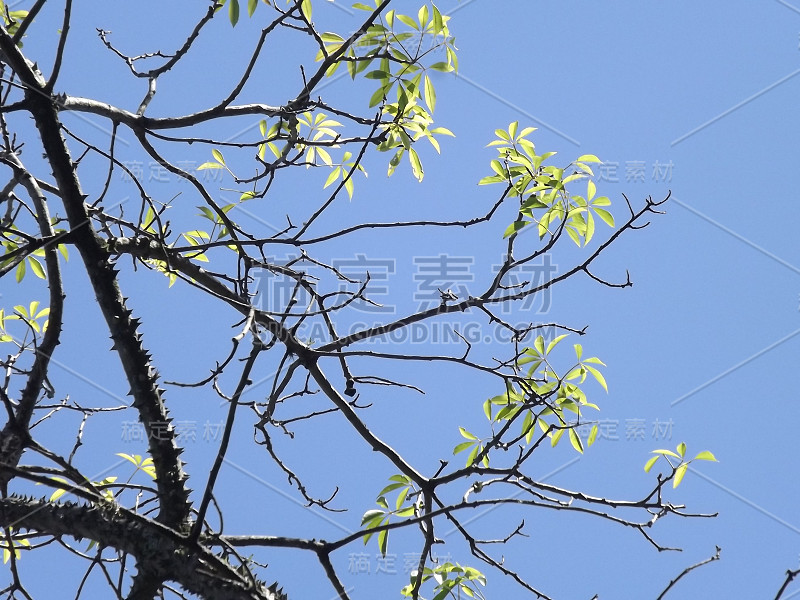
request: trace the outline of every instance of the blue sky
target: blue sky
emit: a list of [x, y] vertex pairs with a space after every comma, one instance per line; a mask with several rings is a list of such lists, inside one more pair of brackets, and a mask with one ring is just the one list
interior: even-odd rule
[[[532, 307], [538, 318], [590, 329], [580, 342], [607, 364], [608, 395], [595, 388], [605, 434], [579, 459], [566, 443], [543, 453], [533, 470], [538, 478], [598, 495], [638, 498], [653, 479], [641, 470], [651, 450], [687, 442], [690, 454], [709, 448], [720, 462], [699, 465], [670, 497], [691, 512], [720, 514], [714, 519], [666, 519], [651, 530], [656, 540], [684, 551], [660, 553], [633, 531], [555, 512], [475, 515], [474, 527], [488, 536], [501, 535], [524, 517], [530, 533], [501, 552], [536, 587], [557, 598], [654, 598], [679, 571], [722, 550], [722, 559], [689, 574], [668, 597], [773, 597], [788, 570], [800, 564], [800, 520], [796, 519], [799, 392], [795, 377], [800, 338], [800, 258], [796, 233], [800, 215], [795, 175], [800, 140], [800, 5], [780, 0], [765, 2], [578, 3], [441, 1], [459, 48], [460, 75], [437, 77], [437, 121], [457, 134], [442, 141], [442, 155], [424, 151], [425, 182], [414, 182], [406, 163], [387, 181], [384, 156], [372, 158], [351, 202], [340, 201], [319, 233], [353, 222], [406, 217], [467, 218], [484, 213], [496, 191], [476, 184], [490, 169], [492, 131], [513, 121], [539, 128], [532, 138], [539, 151], [555, 150], [564, 165], [581, 154], [594, 153], [606, 162], [598, 183], [620, 222], [626, 211], [622, 193], [638, 208], [646, 197], [673, 197], [648, 228], [622, 238], [597, 265], [599, 275], [622, 282], [628, 269], [635, 286], [624, 290], [603, 288], [583, 277], [559, 287]], [[251, 440], [251, 423], [244, 418], [220, 485], [227, 532], [332, 537], [354, 530], [392, 470], [335, 420], [298, 428], [294, 441], [282, 440], [282, 451], [324, 497], [338, 484], [347, 514], [324, 514], [306, 509]], [[95, 27], [113, 31], [112, 42], [132, 53], [172, 48], [185, 38], [186, 14], [199, 14], [196, 2], [169, 3], [78, 3], [60, 89], [68, 94], [99, 98], [134, 111], [146, 89], [98, 42]], [[426, 387], [426, 396], [368, 388], [361, 398], [375, 405], [367, 420], [381, 436], [430, 470], [459, 440], [457, 426], [482, 427], [481, 402], [498, 391], [490, 383], [446, 367], [364, 364], [362, 368]], [[227, 349], [236, 317], [178, 283], [168, 294], [163, 277], [123, 268], [122, 282], [166, 380], [201, 379]], [[497, 226], [477, 228], [477, 237], [426, 232], [413, 237], [356, 236], [351, 243], [325, 246], [328, 258], [386, 260], [386, 300], [402, 315], [420, 302], [419, 266], [441, 254], [465, 259], [477, 287], [503, 248]], [[69, 268], [68, 328], [53, 376], [60, 394], [112, 406], [126, 391], [75, 256]], [[235, 28], [218, 18], [191, 61], [163, 78], [148, 115], [175, 115], [210, 105], [233, 83], [261, 25], [258, 13]], [[408, 581], [403, 558], [417, 548], [410, 534], [389, 539], [394, 568], [377, 559], [377, 545], [353, 544], [335, 557], [354, 599], [393, 593]], [[186, 455], [194, 489], [201, 489], [215, 449], [213, 430], [226, 411], [211, 392], [169, 391], [174, 416], [197, 429]], [[299, 87], [298, 61], [310, 69], [309, 46], [287, 39], [274, 45], [245, 90], [244, 100], [280, 104]], [[89, 421], [83, 466], [88, 472], [125, 471], [113, 453], [145, 450], [124, 434], [133, 414], [114, 414]], [[311, 173], [277, 188], [273, 205], [249, 207], [241, 218], [268, 234], [285, 224], [284, 213], [313, 205], [327, 174]], [[333, 598], [332, 591], [312, 559], [290, 552], [257, 554], [293, 598]], [[24, 52], [34, 60], [51, 55], [59, 12], [49, 4], [26, 38]], [[361, 19], [340, 2], [315, 1], [315, 20], [321, 29], [349, 32]], [[332, 99], [365, 109], [371, 85], [344, 77], [327, 85]], [[198, 202], [173, 181], [148, 183], [175, 206], [176, 218], [189, 218]], [[489, 569], [488, 597], [524, 597], [516, 586]], [[255, 122], [242, 118], [210, 133], [235, 140], [256, 133]], [[39, 292], [28, 279], [20, 288], [4, 281], [2, 302], [10, 306]], [[65, 124], [102, 141], [103, 121], [63, 115]], [[210, 159], [210, 147], [192, 147], [170, 155], [198, 163]], [[443, 555], [475, 564], [453, 535]], [[75, 432], [53, 428], [53, 447], [71, 447]], [[272, 372], [265, 368], [251, 397], [258, 399], [268, 392]], [[577, 253], [565, 247], [551, 257], [556, 269], [564, 268]], [[31, 586], [45, 598], [55, 593], [56, 577]], [[71, 582], [81, 574], [69, 560], [58, 567]], [[136, 156], [133, 142], [127, 160], [140, 162], [149, 180], [147, 157]], [[404, 0], [397, 10], [416, 13], [417, 4]], [[364, 313], [353, 320], [386, 319], [382, 314]], [[103, 184], [83, 176], [89, 192]], [[797, 584], [782, 597], [800, 596]], [[211, 186], [230, 189], [230, 180]]]

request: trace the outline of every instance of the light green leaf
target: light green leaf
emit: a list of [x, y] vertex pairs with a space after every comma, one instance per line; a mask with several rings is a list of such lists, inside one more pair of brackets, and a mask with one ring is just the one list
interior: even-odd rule
[[137, 466], [141, 463], [141, 456], [137, 455], [131, 455], [124, 453], [116, 453], [116, 455], [121, 457]]
[[709, 451], [702, 451], [695, 456], [693, 460], [705, 460], [709, 461], [718, 462], [714, 455]]
[[503, 235], [503, 239], [507, 238], [519, 232], [523, 228], [531, 223], [528, 221], [515, 221], [508, 226], [505, 231]]
[[396, 511], [400, 510], [406, 499], [409, 491], [409, 487], [404, 487], [399, 493], [395, 503], [395, 509]]
[[397, 511], [394, 514], [399, 517], [406, 517], [413, 516], [415, 513], [415, 508], [413, 505]]
[[435, 109], [436, 99], [436, 95], [434, 87], [432, 82], [429, 77], [425, 74], [424, 81], [424, 95], [426, 104], [432, 113]]
[[682, 457], [686, 456], [685, 455], [686, 449], [686, 445], [683, 441], [676, 447], [678, 454]]
[[688, 463], [683, 463], [676, 468], [673, 483], [673, 488], [677, 488], [681, 482], [685, 475], [688, 467]]
[[379, 492], [378, 497], [382, 496], [394, 490], [399, 488], [406, 487], [405, 483], [396, 482], [388, 485]]
[[614, 226], [614, 218], [612, 214], [608, 211], [604, 209], [598, 208], [593, 204], [592, 209], [595, 214], [608, 225], [612, 227]]
[[573, 447], [577, 451], [583, 455], [584, 450], [583, 449], [583, 445], [579, 435], [577, 433], [574, 428], [569, 428], [569, 435], [570, 441]]
[[598, 433], [599, 429], [597, 424], [594, 424], [591, 429], [588, 437], [587, 442], [590, 447], [595, 443]]
[[595, 368], [588, 365], [584, 364], [584, 368], [590, 373], [591, 373], [598, 382], [603, 387], [606, 392], [608, 392], [608, 387], [603, 375]]
[[373, 509], [366, 511], [362, 517], [361, 526], [363, 526], [369, 522], [374, 521], [376, 517], [382, 518], [384, 514], [385, 514], [383, 510], [377, 509]]
[[341, 173], [341, 166], [336, 166], [329, 175], [323, 187], [323, 189], [327, 188], [335, 182], [339, 177]]
[[554, 347], [562, 340], [567, 337], [568, 337], [569, 334], [563, 334], [558, 336], [549, 343], [546, 350], [545, 354], [549, 354]]
[[482, 448], [480, 444], [476, 444], [473, 449], [468, 456], [466, 463], [467, 467], [471, 466], [474, 462], [476, 458], [478, 453]]
[[645, 472], [649, 472], [652, 468], [659, 458], [659, 456], [652, 456], [646, 463], [644, 467]]
[[46, 279], [46, 276], [44, 268], [37, 258], [30, 256], [27, 259], [31, 268], [31, 269], [36, 276], [41, 279]]
[[455, 455], [461, 452], [474, 445], [474, 442], [468, 441], [469, 442], [464, 442], [459, 444], [455, 447], [453, 451], [453, 455]]
[[656, 450], [652, 451], [652, 453], [661, 455], [670, 456], [680, 459], [681, 457], [673, 451], [664, 449], [658, 449], [660, 450]]
[[562, 436], [564, 432], [564, 429], [559, 429], [551, 433], [551, 446], [554, 447], [557, 445]]
[[411, 17], [404, 15], [396, 14], [396, 18], [406, 25], [416, 30], [420, 30], [417, 24]]
[[476, 440], [479, 438], [478, 437], [468, 431], [464, 428], [459, 426], [459, 430], [462, 436], [463, 437], [470, 440]]
[[311, 0], [303, 0], [301, 4], [301, 11], [306, 20], [310, 22], [312, 18], [312, 4]]
[[491, 399], [487, 399], [483, 404], [483, 409], [486, 416], [488, 420], [492, 421], [492, 404]]
[[413, 148], [409, 148], [409, 160], [412, 170], [412, 172], [416, 179], [421, 182], [424, 177], [424, 173], [423, 169], [422, 164], [417, 153]]

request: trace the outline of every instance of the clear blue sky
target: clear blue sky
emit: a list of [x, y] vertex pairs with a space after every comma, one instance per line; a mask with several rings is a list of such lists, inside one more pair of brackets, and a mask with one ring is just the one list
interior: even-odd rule
[[[678, 572], [722, 549], [722, 560], [690, 573], [667, 598], [773, 598], [787, 569], [800, 567], [797, 460], [800, 407], [796, 377], [800, 338], [800, 253], [796, 235], [800, 216], [795, 173], [800, 152], [800, 3], [727, 1], [651, 3], [502, 2], [441, 0], [459, 49], [460, 76], [437, 76], [437, 120], [458, 136], [442, 141], [442, 156], [424, 152], [425, 182], [415, 183], [406, 163], [387, 181], [384, 157], [368, 162], [369, 179], [358, 179], [353, 202], [339, 204], [323, 232], [345, 223], [415, 216], [462, 218], [484, 213], [496, 191], [475, 185], [487, 173], [492, 131], [515, 120], [540, 128], [533, 137], [539, 151], [556, 150], [563, 163], [588, 152], [606, 161], [598, 188], [611, 198], [619, 222], [625, 217], [624, 192], [634, 205], [673, 193], [665, 214], [643, 231], [624, 237], [598, 264], [599, 275], [621, 281], [628, 268], [635, 286], [625, 290], [605, 289], [586, 279], [566, 284], [532, 307], [545, 319], [589, 330], [580, 343], [607, 363], [608, 397], [595, 388], [605, 434], [580, 460], [567, 444], [543, 453], [534, 475], [597, 495], [635, 498], [647, 491], [651, 478], [641, 470], [651, 450], [687, 442], [690, 454], [712, 449], [720, 463], [699, 465], [671, 497], [692, 512], [719, 512], [717, 519], [666, 519], [650, 532], [660, 542], [684, 551], [660, 554], [634, 531], [553, 512], [477, 515], [475, 527], [488, 537], [511, 531], [524, 515], [530, 537], [513, 543], [502, 553], [530, 582], [556, 598], [653, 599]], [[341, 484], [342, 515], [305, 510], [262, 452], [250, 445], [251, 425], [244, 418], [219, 492], [226, 514], [226, 532], [331, 537], [353, 531], [392, 471], [335, 419], [298, 429], [295, 441], [282, 440], [284, 455], [322, 497]], [[146, 89], [100, 44], [94, 28], [113, 30], [112, 42], [132, 54], [173, 48], [186, 37], [186, 16], [200, 14], [202, 2], [138, 2], [133, 5], [85, 1], [77, 3], [60, 92], [106, 100], [134, 111]], [[361, 399], [376, 405], [368, 420], [378, 434], [429, 469], [459, 441], [457, 425], [482, 428], [481, 402], [498, 391], [487, 383], [441, 367], [399, 370], [370, 364], [364, 369], [426, 387], [426, 397], [368, 387]], [[168, 296], [163, 278], [140, 273], [131, 278], [126, 264], [122, 281], [166, 380], [197, 380], [225, 355], [236, 317], [177, 284]], [[413, 239], [357, 237], [352, 244], [326, 247], [330, 258], [387, 260], [386, 301], [403, 314], [418, 304], [420, 264], [441, 254], [463, 258], [476, 277], [501, 257], [500, 231], [482, 228], [477, 238], [426, 232]], [[84, 308], [68, 307], [66, 339], [53, 374], [58, 391], [89, 403], [114, 405], [126, 391], [74, 256], [68, 290], [70, 302], [82, 298]], [[258, 14], [233, 29], [219, 18], [197, 49], [195, 61], [162, 78], [149, 115], [186, 113], [217, 101], [238, 75], [260, 26]], [[406, 554], [418, 549], [410, 536], [399, 535], [389, 541], [394, 565], [378, 561], [376, 545], [355, 544], [335, 556], [354, 599], [394, 593], [407, 582]], [[175, 418], [197, 433], [186, 454], [194, 489], [201, 489], [216, 446], [207, 427], [223, 420], [225, 410], [212, 395], [169, 390]], [[289, 38], [271, 48], [244, 93], [247, 100], [281, 105], [299, 86], [297, 62], [312, 63]], [[90, 420], [82, 465], [89, 472], [125, 473], [114, 452], [143, 452], [144, 444], [124, 438], [130, 413]], [[313, 558], [289, 551], [257, 555], [270, 565], [266, 577], [280, 580], [293, 599], [334, 597]], [[24, 42], [26, 55], [48, 66], [59, 15], [55, 4], [46, 8]], [[274, 205], [248, 208], [266, 235], [285, 224], [284, 213], [315, 202], [281, 188]], [[345, 3], [315, 0], [315, 21], [324, 29], [347, 33], [360, 22]], [[325, 89], [334, 99], [364, 107], [371, 87], [342, 77]], [[174, 213], [188, 216], [199, 202], [173, 182], [162, 183], [164, 202], [181, 190]], [[522, 591], [489, 569], [489, 597], [522, 598]], [[66, 115], [65, 123], [102, 141], [102, 121]], [[33, 288], [3, 282], [3, 306], [31, 298]], [[253, 121], [240, 120], [212, 133], [227, 138], [253, 136]], [[53, 576], [31, 587], [50, 598], [66, 585]], [[452, 534], [451, 559], [478, 566]], [[209, 147], [191, 147], [185, 159], [198, 163], [210, 159]], [[576, 254], [567, 248], [551, 262], [563, 269]], [[312, 174], [304, 189], [318, 192], [326, 175]], [[60, 567], [70, 583], [81, 574], [67, 562]], [[148, 180], [148, 158], [136, 156], [133, 143], [128, 160], [140, 160]], [[68, 429], [59, 442], [68, 450], [75, 434]], [[396, 9], [415, 12], [418, 4], [405, 0]], [[265, 367], [261, 397], [269, 391], [270, 373]], [[40, 153], [32, 139], [25, 146], [29, 157]], [[83, 179], [90, 192], [103, 183]], [[365, 322], [386, 317], [365, 312]], [[784, 598], [800, 596], [799, 583]]]

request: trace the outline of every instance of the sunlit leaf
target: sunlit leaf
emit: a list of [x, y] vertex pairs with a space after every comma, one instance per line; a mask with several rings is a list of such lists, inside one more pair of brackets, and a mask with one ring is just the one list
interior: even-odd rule
[[709, 461], [718, 462], [714, 455], [709, 451], [702, 451], [696, 455], [693, 460], [705, 460]]
[[652, 468], [659, 458], [659, 456], [652, 456], [646, 463], [644, 467], [645, 472], [649, 472]]
[[678, 487], [685, 475], [688, 467], [688, 463], [683, 463], [677, 467], [675, 471], [673, 483], [673, 488]]

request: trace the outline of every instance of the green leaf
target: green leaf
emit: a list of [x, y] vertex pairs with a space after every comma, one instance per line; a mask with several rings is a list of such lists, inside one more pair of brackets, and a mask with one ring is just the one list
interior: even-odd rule
[[530, 224], [530, 221], [515, 221], [508, 226], [505, 231], [503, 235], [503, 239], [507, 238], [519, 232], [521, 229]]
[[569, 334], [563, 334], [558, 336], [549, 343], [546, 350], [545, 354], [549, 354], [554, 347], [562, 340], [567, 337], [568, 337]]
[[41, 263], [37, 258], [33, 256], [29, 256], [27, 259], [31, 268], [31, 269], [36, 276], [41, 279], [46, 279], [46, 276], [44, 268]]
[[229, 0], [229, 17], [231, 24], [235, 27], [238, 22], [239, 16], [239, 4], [238, 0]]
[[564, 429], [560, 429], [553, 432], [552, 431], [551, 438], [551, 447], [555, 447], [558, 443], [562, 436], [564, 432]]
[[602, 161], [596, 156], [592, 154], [587, 154], [580, 156], [577, 160], [577, 161], [582, 162], [588, 162], [601, 163]]
[[664, 449], [658, 449], [660, 450], [656, 450], [652, 451], [652, 453], [661, 455], [670, 456], [680, 459], [681, 457], [673, 451]]
[[478, 437], [468, 431], [464, 428], [459, 426], [459, 430], [462, 436], [463, 437], [470, 440], [478, 440]]
[[301, 11], [305, 19], [310, 22], [312, 18], [312, 5], [311, 0], [303, 0], [301, 4]]
[[217, 149], [212, 149], [212, 154], [213, 156], [220, 164], [224, 165], [225, 163], [222, 153]]
[[649, 472], [652, 468], [659, 458], [659, 456], [654, 456], [649, 459], [646, 463], [644, 467], [645, 472]]
[[15, 273], [16, 282], [18, 283], [22, 281], [25, 275], [26, 271], [25, 261], [23, 259], [17, 266]]
[[593, 204], [592, 209], [595, 214], [608, 225], [612, 228], [614, 225], [614, 218], [612, 214], [604, 209], [598, 208]]
[[693, 460], [705, 460], [709, 461], [718, 462], [714, 455], [709, 451], [702, 451], [695, 456]]
[[381, 104], [384, 100], [386, 93], [387, 89], [383, 87], [379, 87], [373, 94], [369, 102], [368, 106], [371, 108]]
[[473, 449], [468, 456], [466, 463], [467, 467], [471, 466], [474, 462], [478, 454], [481, 449], [481, 444], [476, 444]]
[[676, 449], [678, 453], [681, 457], [685, 457], [686, 448], [686, 444], [682, 441], [677, 447]]
[[417, 153], [413, 148], [409, 148], [409, 161], [411, 165], [413, 174], [420, 183], [424, 177], [424, 172], [422, 166], [422, 164]]
[[254, 13], [257, 7], [259, 0], [248, 0], [248, 16], [251, 17]]
[[225, 168], [220, 164], [216, 162], [206, 162], [198, 166], [196, 170], [216, 169], [220, 169]]
[[413, 516], [415, 513], [415, 508], [413, 505], [408, 507], [401, 510], [397, 510], [394, 514], [399, 517], [406, 517]]
[[387, 493], [399, 488], [406, 487], [406, 484], [397, 482], [398, 483], [393, 483], [388, 485], [379, 492], [378, 497], [385, 495]]
[[688, 467], [688, 463], [683, 463], [676, 468], [673, 483], [673, 488], [677, 488], [681, 482], [685, 475]]
[[598, 434], [599, 429], [597, 424], [593, 425], [590, 431], [587, 441], [588, 446], [592, 446], [595, 442]]
[[341, 173], [341, 166], [336, 166], [329, 175], [323, 187], [323, 189], [327, 188], [335, 182], [339, 177]]
[[141, 456], [137, 455], [131, 455], [124, 453], [116, 453], [116, 455], [121, 457], [137, 466], [141, 463]]
[[430, 65], [429, 68], [440, 72], [451, 72], [454, 70], [453, 67], [446, 62], [437, 62]]
[[376, 517], [382, 518], [385, 513], [383, 510], [377, 509], [373, 509], [366, 511], [362, 517], [361, 526], [363, 526], [369, 522], [374, 521]]
[[474, 445], [474, 442], [468, 441], [469, 442], [464, 442], [459, 444], [455, 447], [453, 451], [453, 455], [455, 455], [467, 449]]
[[382, 556], [385, 557], [387, 549], [388, 541], [388, 534], [390, 530], [386, 529], [379, 532], [378, 537], [379, 550], [380, 550]]
[[406, 499], [409, 491], [409, 487], [404, 487], [399, 494], [395, 502], [395, 509], [396, 511], [400, 510]]
[[[62, 496], [67, 492], [67, 489], [59, 488], [54, 491], [51, 495], [49, 499], [50, 502], [53, 502]], [[59, 477], [52, 477], [52, 480], [57, 481], [64, 484], [68, 484], [67, 480]]]
[[432, 113], [435, 109], [436, 99], [436, 95], [434, 87], [432, 82], [428, 76], [426, 75], [424, 79], [424, 95], [426, 104]]
[[583, 455], [584, 450], [583, 449], [583, 445], [579, 435], [577, 433], [574, 428], [569, 428], [569, 435], [570, 441], [573, 447], [577, 451]]
[[603, 375], [595, 368], [588, 365], [584, 364], [584, 368], [590, 373], [591, 373], [598, 382], [603, 387], [606, 392], [608, 392], [608, 387]]
[[365, 78], [370, 79], [387, 80], [390, 78], [391, 74], [387, 72], [379, 70], [374, 70], [365, 74]]
[[405, 15], [397, 14], [396, 16], [398, 20], [399, 20], [406, 25], [416, 30], [420, 30], [416, 22], [410, 17]]

